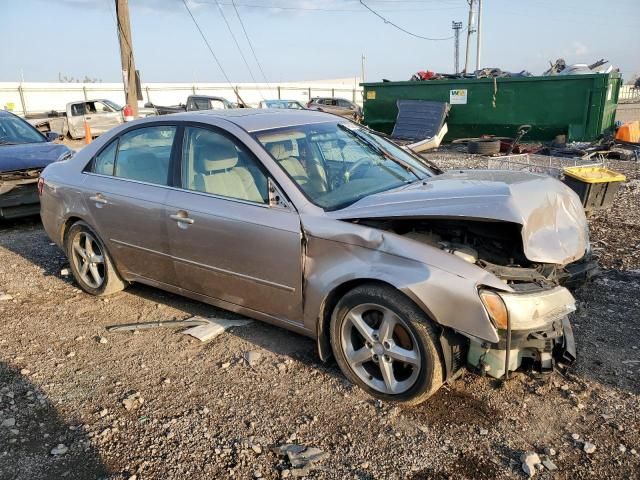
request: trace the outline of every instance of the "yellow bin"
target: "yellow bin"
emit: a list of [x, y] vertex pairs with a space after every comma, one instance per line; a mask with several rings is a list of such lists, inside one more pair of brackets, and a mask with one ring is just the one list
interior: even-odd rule
[[564, 183], [574, 190], [581, 199], [584, 209], [588, 211], [603, 209], [610, 207], [618, 190], [620, 183], [626, 181], [626, 177], [622, 174], [603, 167], [587, 167], [577, 166], [575, 167], [569, 167], [564, 169]]

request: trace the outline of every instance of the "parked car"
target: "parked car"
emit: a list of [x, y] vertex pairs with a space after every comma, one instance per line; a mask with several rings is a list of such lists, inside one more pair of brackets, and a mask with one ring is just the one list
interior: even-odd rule
[[362, 120], [362, 109], [356, 104], [348, 100], [340, 98], [322, 97], [317, 97], [311, 99], [307, 106], [308, 109], [327, 112], [347, 118], [358, 122]]
[[51, 164], [42, 174], [41, 218], [49, 237], [67, 253], [75, 280], [88, 293], [100, 296], [115, 293], [131, 282], [144, 283], [278, 325], [316, 339], [321, 359], [334, 355], [345, 376], [376, 398], [412, 404], [423, 401], [464, 366], [495, 377], [529, 364], [540, 371], [551, 370], [556, 361], [568, 363], [576, 356], [568, 315], [576, 308], [573, 296], [560, 282], [571, 273], [570, 266], [590, 259], [586, 217], [577, 194], [557, 180], [520, 171], [440, 171], [368, 129], [332, 115], [315, 112], [275, 109], [214, 111], [144, 119], [114, 129], [66, 161]]
[[[84, 138], [85, 134], [84, 124], [85, 120], [90, 127], [92, 136], [97, 136], [125, 122], [124, 108], [116, 103], [105, 99], [72, 102], [68, 103], [64, 112], [53, 111], [38, 115], [28, 115], [26, 119], [42, 133], [56, 132], [74, 139]], [[156, 114], [152, 109], [139, 109], [139, 116], [144, 117]]]
[[303, 110], [306, 108], [303, 104], [296, 100], [290, 100], [279, 99], [275, 100], [264, 100], [259, 102], [259, 108], [271, 108], [290, 109], [294, 109]]
[[12, 113], [0, 110], [0, 218], [7, 219], [38, 214], [40, 209], [37, 191], [37, 183], [40, 172], [48, 164], [68, 158], [74, 153], [65, 145], [52, 143], [61, 136], [56, 133], [50, 132], [45, 135], [39, 132], [27, 122]]
[[192, 95], [187, 98], [186, 104], [182, 104], [171, 106], [161, 106], [150, 103], [144, 105], [155, 110], [158, 115], [161, 115], [177, 113], [188, 111], [213, 110], [220, 110], [238, 108], [238, 106], [221, 97], [201, 95]]

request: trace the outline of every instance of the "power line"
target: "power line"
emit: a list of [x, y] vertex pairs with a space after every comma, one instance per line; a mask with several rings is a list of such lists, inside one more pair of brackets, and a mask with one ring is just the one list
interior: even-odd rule
[[363, 0], [359, 0], [360, 4], [384, 22], [409, 35], [420, 39], [432, 41], [442, 41], [449, 40], [455, 37], [452, 36], [439, 38], [423, 37], [425, 36], [418, 35], [403, 28], [389, 20], [384, 17], [374, 10], [369, 7]]
[[[362, 9], [343, 9], [310, 7], [286, 6], [256, 4], [238, 3], [235, 6], [254, 9], [280, 10], [291, 11], [323, 12], [363, 13]], [[377, 10], [380, 12], [405, 12], [428, 11], [451, 10], [466, 8], [457, 6], [455, 7], [451, 6], [449, 7], [425, 8], [386, 9]], [[219, 2], [223, 5], [231, 6], [231, 3]]]
[[269, 89], [271, 89], [271, 87], [260, 62], [259, 61], [252, 43], [249, 37], [244, 24], [235, 3], [235, 0], [231, 0], [234, 9], [237, 17], [241, 26], [248, 44], [252, 53], [254, 59]]
[[233, 89], [237, 96], [237, 91], [233, 86], [230, 80], [220, 62], [214, 52], [206, 37], [200, 27], [197, 21], [193, 15], [186, 1], [187, 0], [182, 0], [182, 1], [190, 16], [201, 36], [212, 56], [226, 80], [227, 82]]
[[[257, 82], [242, 50], [225, 15], [222, 7], [218, 1], [216, 0], [216, 4], [217, 4], [221, 15], [223, 19], [240, 55], [248, 71], [251, 78], [255, 84], [259, 83]], [[265, 100], [261, 90], [258, 88], [261, 97]]]

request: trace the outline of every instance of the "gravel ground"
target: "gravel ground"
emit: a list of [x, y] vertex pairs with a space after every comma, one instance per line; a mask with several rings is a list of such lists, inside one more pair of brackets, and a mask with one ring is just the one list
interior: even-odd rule
[[[640, 303], [638, 175], [622, 188], [614, 209], [592, 217], [592, 234], [604, 268], [603, 275], [576, 293], [580, 308], [573, 317], [579, 360], [571, 372], [538, 378], [518, 372], [504, 385], [468, 373], [440, 390], [430, 401], [413, 409], [376, 402], [346, 382], [334, 363], [320, 364], [313, 341], [259, 322], [230, 330], [207, 345], [171, 329], [107, 334], [105, 326], [120, 323], [180, 319], [196, 315], [235, 318], [233, 314], [137, 284], [103, 301], [78, 291], [72, 279], [59, 274], [67, 263], [62, 253], [50, 243], [36, 218], [0, 224], [0, 308], [4, 328], [0, 332], [0, 479], [74, 478], [83, 479], [281, 478], [299, 473], [286, 458], [275, 454], [272, 448], [290, 442], [318, 449], [326, 454], [305, 473], [312, 479], [526, 479], [519, 460], [522, 453], [556, 450], [550, 457], [558, 471], [539, 470], [536, 479], [637, 478], [640, 470]], [[442, 164], [453, 169], [473, 165], [473, 161]], [[249, 351], [255, 358], [251, 365], [242, 358]]]

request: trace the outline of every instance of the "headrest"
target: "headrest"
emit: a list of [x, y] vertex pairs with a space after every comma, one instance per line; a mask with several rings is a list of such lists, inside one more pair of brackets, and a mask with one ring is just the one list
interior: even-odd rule
[[283, 160], [292, 156], [294, 156], [294, 152], [292, 143], [289, 139], [288, 141], [274, 142], [268, 146], [269, 153], [277, 160]]
[[201, 171], [209, 172], [210, 171], [218, 171], [230, 169], [236, 166], [238, 162], [238, 154], [235, 145], [229, 140], [222, 137], [212, 139], [200, 139], [198, 147], [198, 166]]

